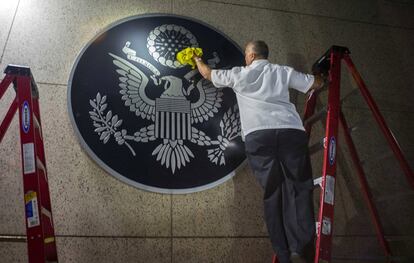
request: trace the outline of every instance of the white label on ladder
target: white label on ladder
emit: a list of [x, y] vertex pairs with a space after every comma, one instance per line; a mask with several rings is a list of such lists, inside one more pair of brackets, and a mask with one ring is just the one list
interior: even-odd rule
[[323, 217], [322, 226], [322, 234], [326, 235], [330, 235], [331, 233], [331, 222], [330, 218], [326, 217]]
[[335, 177], [328, 175], [326, 175], [325, 180], [326, 180], [325, 187], [324, 202], [331, 205], [334, 205], [334, 193], [335, 181]]
[[34, 147], [34, 143], [25, 143], [27, 144], [23, 144], [23, 173], [26, 174], [34, 173], [35, 171], [35, 160]]
[[26, 193], [24, 199], [25, 197], [27, 223], [27, 227], [29, 228], [34, 227], [40, 225], [40, 221], [38, 207], [37, 195], [35, 191], [30, 191]]

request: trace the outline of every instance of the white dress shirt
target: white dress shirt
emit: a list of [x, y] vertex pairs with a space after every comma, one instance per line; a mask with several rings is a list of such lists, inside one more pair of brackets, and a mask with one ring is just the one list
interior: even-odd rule
[[229, 70], [212, 70], [211, 76], [213, 85], [218, 88], [229, 87], [233, 89], [236, 95], [240, 113], [243, 140], [246, 135], [257, 130], [290, 128], [304, 130], [301, 119], [294, 106], [289, 99], [289, 87], [304, 93], [308, 92], [314, 81], [314, 76], [309, 74], [304, 74], [296, 71], [291, 67], [272, 64], [266, 59], [254, 60], [251, 65], [244, 67], [235, 67]]

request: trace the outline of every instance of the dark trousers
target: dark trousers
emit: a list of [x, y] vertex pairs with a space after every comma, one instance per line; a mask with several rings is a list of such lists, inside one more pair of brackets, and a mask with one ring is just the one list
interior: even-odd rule
[[305, 131], [294, 129], [269, 129], [256, 131], [248, 134], [245, 140], [245, 145], [247, 157], [255, 176], [264, 190], [264, 215], [273, 249], [281, 263], [290, 262], [289, 258], [291, 253], [297, 253], [303, 255], [310, 252], [305, 250], [312, 250], [315, 232], [315, 223], [313, 207], [313, 185], [312, 172], [308, 148], [308, 138]]

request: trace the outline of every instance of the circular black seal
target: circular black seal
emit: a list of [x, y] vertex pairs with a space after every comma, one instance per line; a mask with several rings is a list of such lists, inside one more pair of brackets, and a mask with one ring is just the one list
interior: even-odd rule
[[202, 78], [197, 69], [181, 65], [176, 59], [176, 53], [187, 47], [199, 47], [203, 49], [203, 60], [213, 68], [224, 69], [244, 64], [244, 57], [239, 47], [226, 36], [204, 23], [180, 16], [155, 14], [128, 18], [117, 22], [101, 32], [82, 50], [73, 67], [68, 86], [68, 103], [70, 118], [76, 133], [82, 145], [93, 159], [110, 174], [131, 185], [151, 191], [166, 193], [189, 193], [214, 187], [232, 177], [245, 160], [238, 110], [235, 95], [231, 89], [217, 89], [208, 81]]

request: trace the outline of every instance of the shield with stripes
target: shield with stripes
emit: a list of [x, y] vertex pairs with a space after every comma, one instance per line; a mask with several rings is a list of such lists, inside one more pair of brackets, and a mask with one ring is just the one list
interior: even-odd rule
[[155, 119], [155, 137], [158, 138], [174, 140], [191, 140], [191, 107], [190, 102], [184, 97], [180, 97], [178, 98], [157, 98], [155, 105], [156, 114]]

